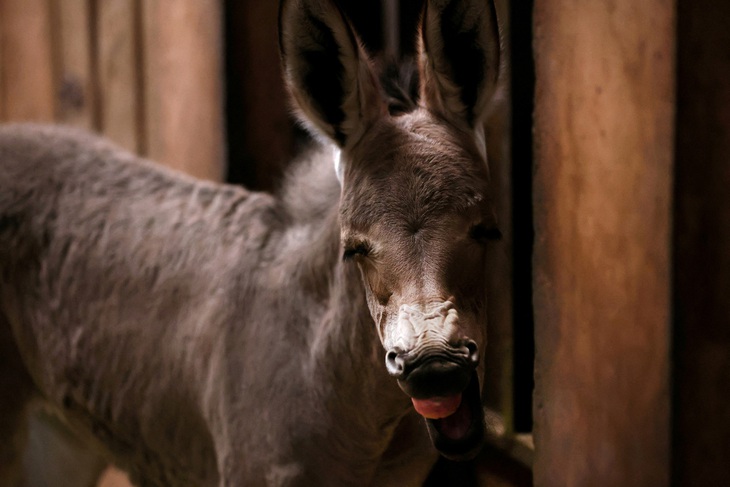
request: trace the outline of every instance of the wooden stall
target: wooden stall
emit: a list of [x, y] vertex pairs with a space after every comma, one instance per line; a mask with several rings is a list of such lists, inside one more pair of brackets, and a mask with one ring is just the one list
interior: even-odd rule
[[222, 8], [217, 0], [0, 0], [0, 121], [30, 121], [63, 123], [101, 132], [124, 147], [162, 163], [204, 178], [219, 180], [224, 176], [225, 159], [223, 105]]

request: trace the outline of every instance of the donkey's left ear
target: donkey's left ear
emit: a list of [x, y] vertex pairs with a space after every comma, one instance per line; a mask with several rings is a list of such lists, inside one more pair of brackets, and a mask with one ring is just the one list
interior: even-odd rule
[[357, 140], [370, 124], [387, 113], [387, 107], [381, 93], [381, 89], [367, 56], [351, 27], [334, 0], [282, 0], [279, 15], [280, 48], [286, 83], [302, 121], [317, 132], [328, 137], [341, 147], [345, 146]]
[[421, 96], [427, 107], [459, 123], [464, 123], [473, 127], [481, 120], [496, 89], [501, 64], [500, 34], [493, 0], [426, 0], [422, 20], [419, 68], [421, 72]]

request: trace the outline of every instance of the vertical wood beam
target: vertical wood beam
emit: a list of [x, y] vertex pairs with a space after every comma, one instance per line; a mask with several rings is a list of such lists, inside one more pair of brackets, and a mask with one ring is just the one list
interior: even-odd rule
[[253, 189], [273, 190], [283, 175], [284, 170], [295, 154], [294, 132], [289, 99], [283, 85], [283, 77], [279, 60], [277, 27], [278, 2], [254, 0], [229, 0], [226, 4], [226, 21], [228, 49], [227, 80], [231, 87], [227, 97], [228, 123], [230, 136], [231, 166], [228, 173], [229, 179]]
[[535, 439], [536, 445], [535, 486], [661, 486], [669, 483], [670, 234], [674, 98], [674, 2], [667, 0], [619, 1], [535, 0], [536, 97], [535, 224], [534, 266], [536, 341]]
[[136, 23], [139, 17], [135, 9], [138, 3], [133, 0], [104, 0], [97, 3], [97, 21], [98, 57], [97, 64], [99, 83], [99, 123], [101, 132], [128, 150], [139, 153], [142, 148], [140, 142], [141, 134], [141, 91], [139, 71], [142, 67], [138, 49], [137, 28]]
[[4, 112], [6, 120], [23, 121], [52, 121], [55, 115], [54, 82], [49, 4], [47, 0], [1, 0], [0, 5], [0, 30], [3, 36], [2, 49], [4, 96]]
[[54, 41], [55, 46], [54, 54], [57, 58], [54, 62], [59, 75], [56, 83], [57, 109], [57, 121], [89, 130], [96, 129], [95, 118], [96, 102], [95, 97], [94, 76], [92, 64], [92, 38], [89, 0], [51, 0], [55, 36]]
[[[513, 354], [514, 350], [513, 317], [513, 264], [512, 197], [512, 168], [510, 140], [511, 119], [510, 104], [510, 73], [505, 63], [501, 77], [503, 93], [496, 98], [484, 125], [486, 138], [488, 163], [497, 211], [497, 217], [502, 235], [501, 241], [487, 247], [487, 263], [488, 297], [487, 348], [483, 354], [486, 372], [483, 395], [485, 405], [502, 414], [505, 427], [510, 434], [514, 431], [514, 379]], [[508, 38], [510, 31], [508, 0], [494, 0], [503, 38]]]
[[144, 95], [146, 138], [146, 155], [159, 162], [202, 178], [221, 180], [224, 169], [224, 157], [222, 59], [221, 4], [218, 0], [143, 0], [142, 5], [144, 48]]
[[730, 383], [730, 82], [730, 2], [723, 0], [679, 0], [678, 5], [678, 55], [676, 184], [674, 301], [676, 306], [674, 372], [675, 389], [673, 455], [673, 485], [730, 485], [730, 410], [727, 390]]
[[5, 28], [2, 19], [5, 14], [5, 7], [4, 0], [0, 0], [0, 123], [6, 121], [5, 108], [5, 66], [4, 60]]

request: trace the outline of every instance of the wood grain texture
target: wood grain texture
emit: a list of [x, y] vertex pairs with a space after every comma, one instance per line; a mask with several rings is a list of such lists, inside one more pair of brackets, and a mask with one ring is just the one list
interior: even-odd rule
[[730, 376], [730, 85], [730, 3], [722, 0], [679, 0], [678, 5], [678, 57], [676, 186], [674, 302], [676, 311], [675, 328], [675, 382], [673, 475], [674, 485], [730, 485], [730, 413], [728, 387]]
[[[5, 80], [4, 49], [5, 38], [4, 31], [4, 23], [1, 16], [0, 19], [0, 122], [6, 121], [5, 108]], [[4, 5], [0, 1], [0, 16], [4, 14]]]
[[202, 178], [220, 180], [223, 174], [224, 160], [222, 64], [221, 7], [217, 0], [150, 0], [142, 2], [144, 49], [144, 96], [146, 136], [145, 154], [154, 160]]
[[673, 147], [674, 85], [674, 3], [666, 0], [630, 1], [537, 0], [535, 4], [536, 92], [535, 228], [534, 275], [536, 328], [535, 442], [536, 446], [535, 481], [536, 486], [661, 486], [669, 483], [670, 219]]
[[138, 48], [137, 3], [133, 0], [104, 0], [97, 4], [98, 66], [100, 103], [99, 112], [99, 123], [101, 132], [128, 150], [139, 153], [141, 149], [141, 91], [139, 71], [142, 67]]
[[5, 119], [17, 121], [52, 121], [55, 115], [54, 82], [50, 17], [47, 0], [1, 0], [0, 5], [0, 30], [3, 36], [2, 46], [4, 105]]
[[89, 130], [96, 129], [96, 103], [92, 57], [92, 39], [90, 9], [88, 0], [53, 0], [48, 3], [51, 7], [54, 37], [54, 63], [58, 72], [55, 88], [57, 111], [57, 121]]
[[511, 177], [509, 151], [506, 143], [507, 137], [508, 104], [502, 103], [492, 117], [487, 120], [487, 140], [490, 174], [495, 195], [498, 222], [502, 237], [500, 241], [490, 244], [487, 250], [488, 322], [487, 323], [488, 336], [487, 347], [484, 354], [486, 373], [483, 389], [484, 404], [503, 414], [510, 433], [514, 427], [513, 415], [514, 410], [513, 395], [514, 378], [513, 369], [513, 336], [512, 291], [512, 258], [511, 201], [512, 194], [510, 189]]
[[235, 183], [242, 183], [253, 189], [271, 190], [275, 188], [295, 154], [293, 124], [288, 97], [284, 87], [279, 59], [277, 26], [278, 2], [250, 0], [226, 2], [226, 20], [229, 55], [227, 73], [230, 86], [228, 94], [228, 125], [230, 137], [231, 165], [229, 176]]

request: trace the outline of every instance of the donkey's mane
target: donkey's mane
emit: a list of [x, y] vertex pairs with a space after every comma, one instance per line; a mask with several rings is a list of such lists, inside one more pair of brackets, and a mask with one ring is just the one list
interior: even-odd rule
[[286, 173], [283, 183], [277, 192], [282, 202], [284, 213], [291, 223], [297, 225], [305, 225], [322, 221], [322, 216], [335, 207], [340, 195], [340, 186], [335, 174], [332, 148], [325, 145], [311, 144], [291, 166]]

